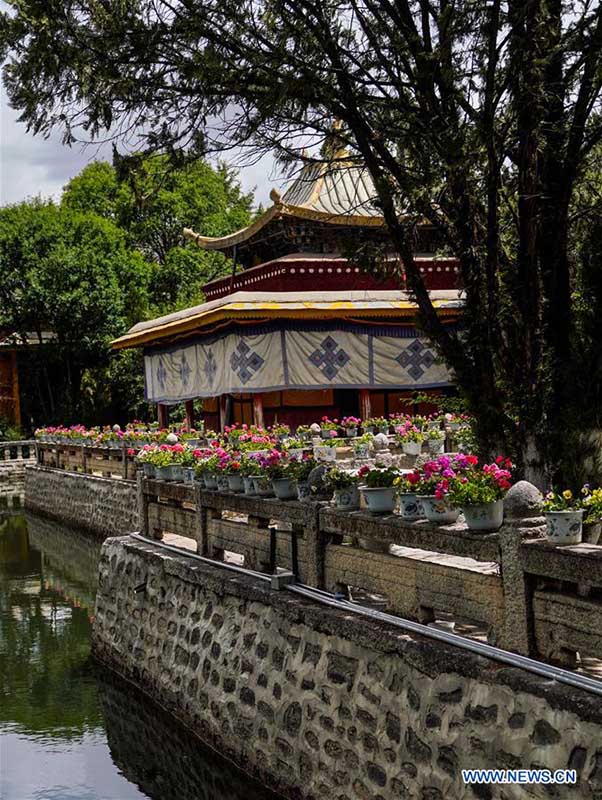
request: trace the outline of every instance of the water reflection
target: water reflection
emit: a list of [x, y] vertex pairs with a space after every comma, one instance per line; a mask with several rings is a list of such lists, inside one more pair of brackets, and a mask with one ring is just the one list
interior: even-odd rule
[[199, 744], [196, 739], [137, 692], [99, 670], [90, 659], [90, 644], [100, 542], [84, 534], [38, 518], [11, 516], [0, 520], [0, 737], [1, 741], [0, 798], [4, 800], [181, 800], [268, 800], [272, 795]]

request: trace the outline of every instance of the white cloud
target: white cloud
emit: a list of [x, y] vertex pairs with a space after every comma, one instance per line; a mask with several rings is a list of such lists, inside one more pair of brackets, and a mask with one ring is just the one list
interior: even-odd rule
[[[18, 113], [9, 106], [4, 90], [0, 88], [0, 205], [14, 203], [39, 195], [59, 200], [63, 187], [89, 163], [96, 159], [111, 160], [111, 144], [74, 145], [70, 147], [62, 144], [60, 133], [54, 133], [47, 139], [27, 133], [25, 125], [17, 121]], [[240, 168], [240, 180], [245, 191], [256, 190], [256, 203], [270, 204], [269, 193], [272, 187], [283, 185], [275, 171], [273, 159], [267, 155], [256, 164]]]

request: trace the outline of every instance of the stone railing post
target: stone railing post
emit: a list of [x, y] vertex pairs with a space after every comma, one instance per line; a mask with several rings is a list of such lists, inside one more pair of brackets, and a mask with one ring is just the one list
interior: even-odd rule
[[142, 471], [138, 471], [137, 476], [137, 498], [138, 520], [138, 530], [141, 535], [148, 536], [148, 499], [145, 491], [144, 482], [144, 475]]
[[312, 502], [308, 504], [306, 521], [304, 531], [307, 565], [307, 574], [306, 579], [307, 585], [317, 588], [324, 588], [324, 572], [325, 542], [326, 538], [321, 529], [320, 518], [321, 502]]
[[509, 491], [504, 501], [505, 521], [499, 532], [501, 557], [500, 567], [504, 594], [504, 636], [503, 647], [525, 655], [535, 655], [536, 650], [534, 641], [533, 624], [532, 589], [527, 580], [522, 566], [521, 555], [521, 545], [524, 540], [530, 538], [542, 538], [545, 534], [545, 521], [541, 513], [541, 493], [534, 485], [526, 481], [519, 481]]

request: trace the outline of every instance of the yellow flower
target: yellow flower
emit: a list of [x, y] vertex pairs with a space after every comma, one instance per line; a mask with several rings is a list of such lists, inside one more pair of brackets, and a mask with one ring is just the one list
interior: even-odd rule
[[565, 490], [564, 492], [563, 490], [562, 496], [566, 501], [571, 500], [573, 497], [571, 490]]

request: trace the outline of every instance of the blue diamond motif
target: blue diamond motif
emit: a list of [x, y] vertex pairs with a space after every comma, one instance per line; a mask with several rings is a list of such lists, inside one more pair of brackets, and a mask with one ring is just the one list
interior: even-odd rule
[[414, 380], [418, 381], [431, 366], [435, 363], [436, 359], [432, 351], [425, 346], [419, 339], [416, 339], [399, 354], [395, 360], [403, 367]]
[[181, 359], [179, 364], [178, 369], [182, 383], [185, 387], [187, 384], [192, 370], [187, 360], [184, 352], [182, 352]]
[[264, 359], [256, 353], [241, 339], [231, 356], [230, 361], [231, 368], [237, 375], [244, 385], [260, 370], [264, 363]]
[[315, 366], [320, 369], [323, 375], [329, 380], [333, 380], [341, 369], [351, 360], [350, 356], [338, 344], [332, 336], [327, 336], [321, 343], [319, 348], [309, 355], [309, 361]]
[[210, 387], [213, 386], [214, 379], [217, 371], [217, 366], [215, 358], [212, 349], [208, 349], [206, 356], [206, 360], [202, 369], [205, 376]]
[[167, 376], [167, 371], [163, 362], [163, 358], [159, 358], [159, 362], [156, 373], [157, 380], [161, 389], [165, 389], [165, 383]]

